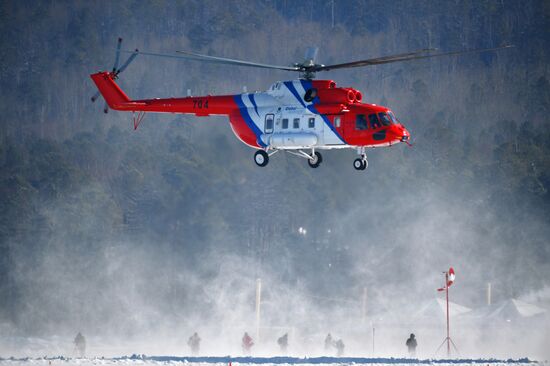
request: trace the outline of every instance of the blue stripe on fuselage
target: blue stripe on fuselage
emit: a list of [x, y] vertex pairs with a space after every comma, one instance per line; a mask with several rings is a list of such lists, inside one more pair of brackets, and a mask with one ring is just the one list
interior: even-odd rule
[[268, 147], [261, 139], [262, 132], [256, 125], [253, 121], [248, 112], [248, 109], [244, 103], [241, 95], [235, 95], [234, 98], [235, 101], [239, 107], [241, 115], [248, 127], [252, 130], [256, 137], [258, 144], [263, 147]]
[[259, 116], [258, 110], [254, 95], [253, 94], [249, 94], [249, 98], [254, 107], [255, 111], [259, 118]]
[[302, 105], [305, 109], [306, 107], [306, 106], [304, 102], [298, 92], [291, 81], [287, 81], [283, 83]]

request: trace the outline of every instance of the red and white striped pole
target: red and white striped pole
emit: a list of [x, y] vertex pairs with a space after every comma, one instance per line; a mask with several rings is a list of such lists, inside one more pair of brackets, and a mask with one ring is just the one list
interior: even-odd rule
[[446, 308], [447, 328], [447, 354], [450, 359], [450, 332], [449, 311], [449, 272], [445, 272], [446, 294]]
[[[448, 271], [443, 272], [445, 275], [445, 283], [444, 287], [438, 289], [438, 291], [446, 291], [446, 320], [447, 332], [446, 337], [444, 341], [438, 349], [446, 342], [447, 344], [447, 354], [450, 359], [451, 353], [451, 345], [452, 341], [450, 337], [450, 325], [449, 302], [449, 288], [453, 283], [455, 279], [455, 274], [454, 270], [451, 266]], [[453, 345], [454, 347], [454, 342]]]

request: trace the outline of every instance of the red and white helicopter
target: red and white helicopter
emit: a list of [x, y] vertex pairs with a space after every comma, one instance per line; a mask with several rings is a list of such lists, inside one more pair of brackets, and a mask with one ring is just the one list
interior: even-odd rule
[[[340, 64], [324, 65], [315, 63], [317, 48], [309, 48], [304, 61], [290, 66], [271, 65], [180, 51], [176, 55], [134, 51], [121, 51], [121, 39], [119, 37], [113, 70], [95, 73], [90, 76], [99, 90], [92, 98], [94, 102], [101, 94], [106, 102], [105, 113], [110, 109], [134, 112], [134, 129], [138, 127], [146, 112], [193, 114], [197, 116], [224, 115], [228, 117], [233, 131], [242, 142], [257, 150], [254, 156], [255, 163], [261, 167], [266, 166], [271, 156], [279, 151], [284, 151], [307, 159], [310, 167], [317, 168], [323, 160], [320, 150], [349, 148], [357, 151], [359, 157], [354, 160], [353, 165], [356, 170], [365, 170], [368, 165], [366, 148], [391, 146], [401, 142], [409, 144], [410, 134], [389, 108], [362, 102], [362, 92], [348, 87], [338, 87], [333, 80], [313, 80], [316, 72], [374, 65], [475, 52], [491, 51], [512, 46], [441, 53], [432, 53], [433, 49], [425, 49], [413, 52]], [[122, 91], [115, 81], [137, 55], [158, 56], [230, 65], [300, 72], [300, 79], [275, 82], [267, 91], [232, 95], [187, 97], [179, 98], [132, 100]], [[127, 61], [119, 68], [120, 52], [131, 53]]]

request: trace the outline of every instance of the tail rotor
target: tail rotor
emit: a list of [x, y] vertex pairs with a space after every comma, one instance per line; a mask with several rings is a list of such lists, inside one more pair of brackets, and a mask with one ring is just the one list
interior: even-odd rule
[[120, 53], [122, 41], [122, 38], [119, 37], [117, 43], [116, 53], [115, 62], [112, 70], [113, 74], [117, 70], [120, 58]]
[[[120, 59], [121, 47], [122, 42], [122, 38], [118, 37], [115, 59], [111, 74], [112, 74], [114, 78], [118, 78], [118, 75], [124, 71], [137, 56], [139, 52], [138, 48], [134, 50], [129, 57], [125, 62], [120, 68], [118, 67]], [[99, 91], [98, 91], [91, 97], [91, 101], [94, 103], [101, 95]], [[103, 109], [104, 113], [108, 113], [109, 108], [106, 102]], [[123, 51], [126, 52], [128, 51]]]

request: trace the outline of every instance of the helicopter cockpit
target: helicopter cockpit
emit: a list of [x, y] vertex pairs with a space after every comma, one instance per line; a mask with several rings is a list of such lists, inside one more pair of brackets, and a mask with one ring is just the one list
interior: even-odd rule
[[393, 124], [399, 124], [399, 122], [395, 116], [392, 112], [388, 110], [387, 112], [381, 112], [366, 114], [356, 114], [356, 129], [359, 130], [377, 129], [385, 126], [389, 126]]

